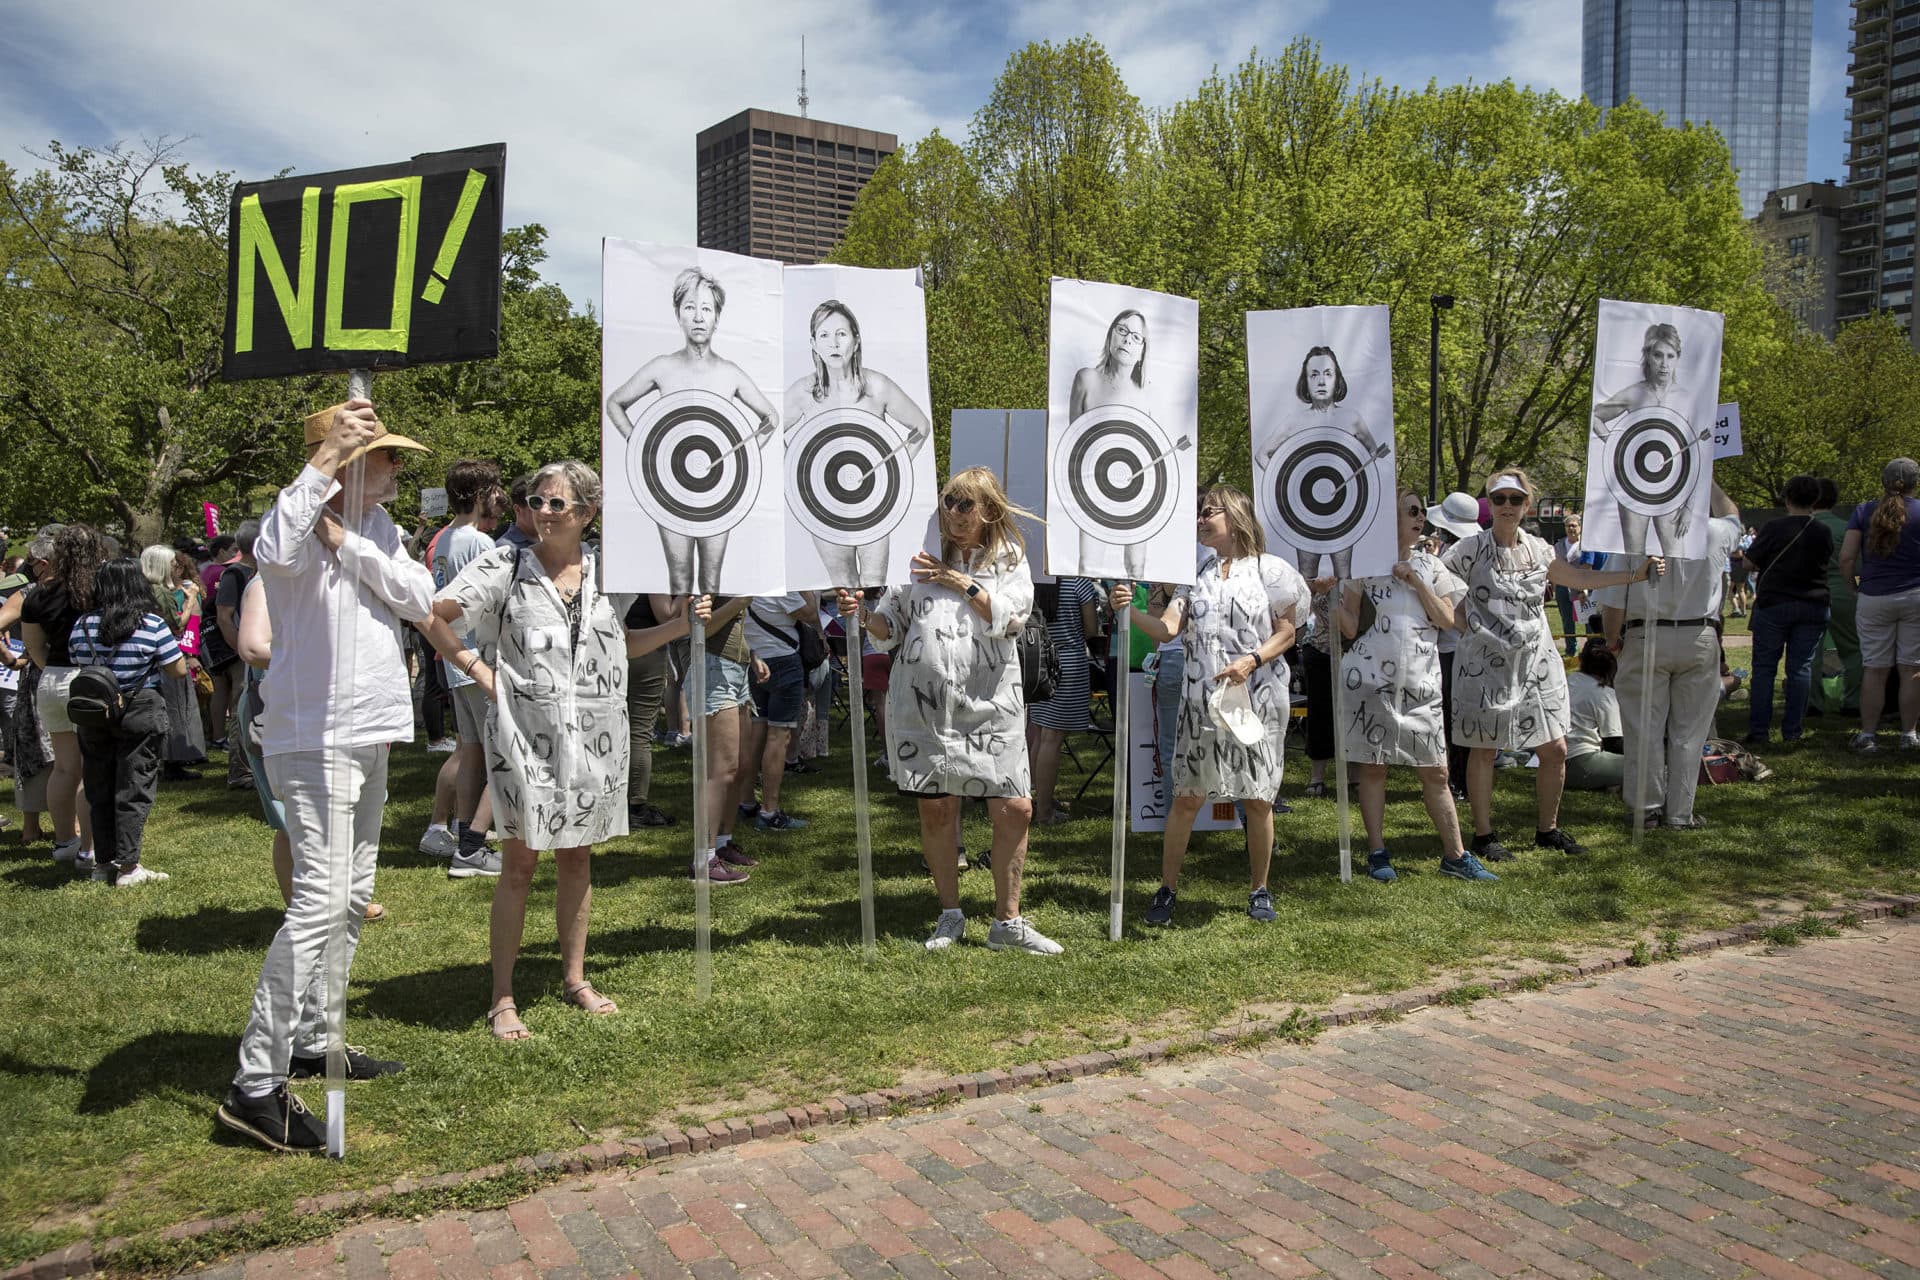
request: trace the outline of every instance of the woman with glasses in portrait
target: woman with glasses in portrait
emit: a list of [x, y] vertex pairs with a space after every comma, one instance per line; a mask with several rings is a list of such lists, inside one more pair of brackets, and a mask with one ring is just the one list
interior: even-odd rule
[[888, 678], [886, 726], [888, 764], [896, 786], [918, 802], [924, 856], [942, 911], [926, 949], [944, 950], [965, 937], [965, 917], [960, 904], [958, 822], [962, 800], [984, 798], [992, 828], [991, 863], [995, 896], [994, 920], [986, 939], [988, 947], [1052, 956], [1063, 950], [1021, 915], [1020, 895], [1031, 813], [1031, 783], [1024, 728], [1025, 706], [1016, 642], [1033, 602], [1033, 582], [1016, 517], [1027, 514], [1013, 506], [990, 469], [975, 466], [950, 478], [941, 495], [939, 558], [921, 550], [912, 561], [913, 584], [869, 604], [859, 591], [838, 590], [840, 614], [859, 618], [877, 648], [895, 654]]
[[1453, 742], [1469, 749], [1467, 788], [1475, 828], [1469, 851], [1482, 861], [1499, 862], [1514, 856], [1494, 833], [1491, 808], [1495, 754], [1501, 750], [1537, 754], [1535, 846], [1576, 855], [1586, 850], [1558, 827], [1570, 721], [1568, 683], [1543, 604], [1548, 584], [1588, 590], [1629, 583], [1658, 572], [1660, 561], [1649, 560], [1630, 570], [1606, 571], [1562, 559], [1545, 541], [1521, 529], [1533, 503], [1533, 486], [1524, 472], [1512, 468], [1493, 475], [1486, 485], [1493, 525], [1460, 540], [1442, 558], [1447, 569], [1466, 582], [1465, 629], [1454, 658]]
[[[618, 1010], [586, 977], [584, 970], [592, 846], [628, 833], [627, 795], [629, 732], [625, 685], [627, 662], [688, 632], [689, 614], [684, 609], [664, 625], [629, 633], [622, 624], [629, 600], [612, 601], [599, 591], [596, 559], [581, 537], [601, 507], [600, 477], [582, 462], [567, 460], [545, 466], [532, 477], [527, 502], [535, 515], [540, 538], [529, 548], [502, 546], [470, 562], [435, 598], [432, 615], [421, 627], [441, 655], [489, 695], [486, 728], [495, 822], [504, 836], [500, 876], [492, 902], [490, 936], [493, 994], [486, 1021], [498, 1040], [521, 1040], [530, 1035], [517, 1010], [512, 979], [539, 851], [552, 850], [556, 867], [556, 917], [564, 999], [589, 1014], [610, 1015]], [[703, 618], [711, 612], [704, 596], [695, 606]], [[493, 665], [481, 657], [489, 647], [498, 650]], [[452, 629], [464, 617], [466, 637]]]
[[[1130, 407], [1152, 418], [1146, 390], [1148, 335], [1148, 324], [1140, 311], [1130, 309], [1118, 313], [1108, 326], [1099, 361], [1076, 372], [1071, 387], [1069, 401], [1069, 422], [1075, 422], [1091, 410], [1109, 406]], [[1124, 552], [1127, 574], [1135, 576], [1145, 573], [1146, 542], [1125, 545]], [[1080, 535], [1080, 568], [1099, 562], [1089, 544], [1099, 541], [1083, 530]]]

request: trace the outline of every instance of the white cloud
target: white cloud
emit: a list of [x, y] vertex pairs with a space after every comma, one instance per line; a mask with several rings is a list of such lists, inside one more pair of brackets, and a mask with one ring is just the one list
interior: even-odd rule
[[1581, 94], [1581, 50], [1583, 10], [1582, 0], [1495, 0], [1492, 17], [1501, 34], [1492, 48], [1494, 79], [1508, 78], [1540, 90], [1555, 90], [1571, 98]]
[[[578, 303], [597, 302], [599, 240], [608, 235], [686, 243], [694, 237], [694, 135], [746, 106], [792, 111], [804, 31], [812, 115], [918, 137], [939, 121], [935, 104], [954, 95], [953, 75], [936, 52], [957, 33], [939, 13], [891, 14], [885, 0], [844, 0], [829, 10], [772, 0], [665, 7], [600, 0], [530, 6], [431, 0], [407, 3], [342, 0], [311, 22], [292, 9], [226, 0], [178, 0], [163, 10], [126, 1], [88, 5], [30, 0], [9, 13], [10, 39], [64, 102], [58, 111], [18, 90], [0, 90], [0, 136], [22, 146], [52, 137], [92, 143], [191, 133], [183, 152], [191, 163], [261, 179], [284, 167], [309, 172], [387, 162], [418, 152], [503, 140], [508, 144], [507, 221], [543, 223], [550, 230], [548, 271]], [[8, 163], [32, 164], [15, 149]]]

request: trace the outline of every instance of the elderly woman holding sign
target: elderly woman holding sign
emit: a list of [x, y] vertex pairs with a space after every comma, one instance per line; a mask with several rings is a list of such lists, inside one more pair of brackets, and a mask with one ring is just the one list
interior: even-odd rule
[[1589, 590], [1637, 581], [1659, 571], [1659, 560], [1647, 560], [1630, 570], [1604, 571], [1560, 559], [1546, 542], [1520, 528], [1532, 504], [1533, 487], [1524, 472], [1513, 470], [1495, 474], [1486, 485], [1493, 527], [1464, 538], [1448, 550], [1441, 563], [1466, 584], [1465, 633], [1457, 647], [1454, 668], [1454, 742], [1470, 749], [1467, 786], [1474, 822], [1470, 852], [1483, 861], [1504, 861], [1514, 856], [1493, 832], [1491, 806], [1496, 751], [1530, 751], [1538, 754], [1536, 847], [1580, 855], [1586, 849], [1558, 827], [1559, 806], [1565, 780], [1566, 734], [1570, 724], [1568, 680], [1543, 609], [1548, 583]]
[[961, 799], [985, 798], [993, 830], [991, 861], [997, 904], [987, 946], [1053, 956], [1063, 950], [1021, 916], [1019, 899], [1031, 812], [1029, 769], [1023, 726], [1025, 703], [1015, 642], [1032, 607], [1033, 586], [1015, 509], [991, 471], [976, 466], [950, 478], [942, 494], [940, 558], [918, 552], [913, 561], [914, 586], [890, 591], [869, 614], [859, 593], [839, 590], [841, 615], [861, 617], [876, 646], [896, 654], [889, 676], [886, 720], [890, 774], [902, 793], [918, 799], [924, 855], [943, 910], [926, 949], [943, 950], [964, 937], [965, 919], [960, 904], [957, 829]]
[[1265, 541], [1248, 496], [1236, 488], [1216, 485], [1201, 496], [1195, 533], [1208, 552], [1192, 587], [1180, 587], [1160, 614], [1133, 608], [1131, 586], [1119, 583], [1109, 599], [1115, 612], [1132, 609], [1132, 621], [1151, 639], [1163, 643], [1180, 634], [1185, 638], [1184, 682], [1171, 774], [1174, 794], [1164, 833], [1162, 880], [1144, 919], [1153, 926], [1171, 922], [1177, 882], [1195, 820], [1207, 799], [1240, 801], [1246, 815], [1251, 887], [1247, 914], [1261, 923], [1277, 918], [1267, 880], [1273, 845], [1272, 802], [1280, 786], [1288, 714], [1288, 667], [1283, 657], [1308, 609], [1308, 586], [1281, 558], [1265, 553]]
[[1449, 789], [1439, 641], [1442, 632], [1458, 631], [1468, 587], [1435, 556], [1416, 547], [1426, 522], [1426, 506], [1415, 491], [1402, 489], [1397, 498], [1399, 559], [1389, 575], [1343, 582], [1336, 589], [1335, 617], [1347, 642], [1339, 676], [1348, 700], [1342, 725], [1347, 759], [1358, 768], [1359, 803], [1369, 847], [1368, 874], [1379, 883], [1397, 879], [1383, 833], [1387, 769], [1393, 765], [1412, 766], [1420, 779], [1425, 807], [1441, 840], [1441, 874], [1468, 880], [1496, 880], [1471, 853], [1464, 853], [1457, 812]]
[[[689, 630], [686, 612], [657, 627], [628, 634], [619, 621], [627, 610], [598, 591], [596, 557], [583, 546], [582, 533], [601, 507], [601, 480], [587, 465], [570, 459], [543, 467], [535, 476], [527, 499], [536, 516], [540, 539], [529, 548], [503, 546], [474, 560], [435, 597], [432, 617], [421, 627], [443, 657], [484, 689], [492, 701], [485, 724], [496, 819], [504, 834], [502, 874], [490, 911], [493, 999], [486, 1018], [496, 1038], [519, 1041], [530, 1034], [518, 1015], [512, 982], [531, 883], [540, 850], [552, 850], [557, 872], [556, 915], [565, 999], [589, 1013], [606, 1015], [618, 1010], [584, 975], [586, 928], [591, 898], [589, 863], [593, 845], [627, 833], [628, 724], [625, 685], [628, 659], [666, 644]], [[478, 649], [469, 649], [450, 625], [464, 618]], [[482, 660], [482, 650], [497, 646], [497, 668]]]

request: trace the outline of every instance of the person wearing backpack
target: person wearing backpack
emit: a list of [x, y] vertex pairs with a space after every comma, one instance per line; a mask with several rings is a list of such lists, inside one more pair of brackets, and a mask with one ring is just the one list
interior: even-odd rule
[[[1284, 657], [1309, 609], [1309, 586], [1294, 567], [1265, 551], [1265, 539], [1247, 494], [1232, 486], [1214, 486], [1201, 495], [1196, 523], [1197, 539], [1207, 551], [1192, 587], [1180, 586], [1164, 609], [1153, 614], [1132, 606], [1132, 584], [1116, 584], [1109, 601], [1116, 612], [1132, 608], [1132, 623], [1158, 644], [1184, 634], [1186, 647], [1182, 698], [1171, 770], [1172, 798], [1164, 832], [1161, 883], [1144, 917], [1149, 925], [1170, 924], [1175, 905], [1177, 883], [1195, 820], [1208, 799], [1238, 801], [1245, 811], [1250, 875], [1249, 917], [1264, 924], [1277, 918], [1267, 880], [1274, 843], [1272, 799], [1279, 793], [1290, 704], [1288, 667]], [[1255, 740], [1249, 743], [1222, 716], [1228, 704], [1215, 691], [1245, 689], [1240, 705], [1254, 722]]]
[[79, 616], [69, 634], [66, 647], [77, 672], [69, 688], [69, 708], [81, 749], [83, 778], [98, 852], [92, 880], [123, 887], [166, 880], [168, 876], [141, 864], [141, 836], [156, 793], [169, 720], [161, 679], [186, 675], [186, 661], [168, 624], [154, 609], [154, 595], [138, 560], [127, 557], [108, 561], [94, 574], [91, 611]]
[[943, 910], [926, 949], [943, 950], [964, 937], [965, 917], [960, 905], [957, 827], [962, 798], [984, 798], [993, 830], [991, 863], [995, 892], [994, 922], [987, 935], [987, 947], [1054, 956], [1063, 950], [1020, 915], [1020, 892], [1031, 813], [1029, 764], [1024, 733], [1025, 700], [1017, 642], [1033, 604], [1033, 582], [1016, 517], [1027, 514], [1014, 507], [991, 470], [976, 466], [951, 477], [941, 493], [940, 556], [919, 552], [912, 561], [913, 586], [891, 590], [870, 608], [859, 591], [838, 590], [841, 616], [859, 618], [877, 646], [895, 653], [887, 698], [887, 754], [894, 783], [918, 803], [924, 856]]

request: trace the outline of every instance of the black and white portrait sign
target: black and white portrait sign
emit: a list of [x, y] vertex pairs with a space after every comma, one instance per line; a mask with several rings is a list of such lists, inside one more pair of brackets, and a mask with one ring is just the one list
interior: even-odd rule
[[762, 594], [786, 590], [780, 403], [782, 396], [782, 277], [779, 263], [711, 250], [660, 246], [610, 239], [603, 241], [603, 473], [605, 477], [605, 590], [627, 592]]
[[1054, 278], [1051, 288], [1047, 486], [1047, 569], [1051, 574], [1192, 583], [1194, 570], [1195, 448], [1198, 438], [1198, 304], [1193, 300], [1125, 286]]
[[1693, 559], [1706, 557], [1722, 344], [1723, 316], [1678, 306], [1631, 303], [1602, 299], [1599, 306], [1582, 541], [1584, 550]]
[[793, 591], [909, 583], [911, 558], [920, 550], [937, 502], [923, 292], [913, 270], [876, 270], [830, 266], [790, 266], [784, 270], [785, 392], [782, 406], [785, 472], [787, 582]]
[[1393, 406], [1388, 309], [1384, 306], [1324, 306], [1246, 314], [1254, 503], [1273, 554], [1290, 559], [1308, 581], [1331, 573], [1341, 578], [1388, 575], [1399, 558], [1393, 504], [1395, 481]]

